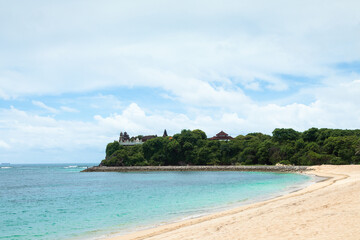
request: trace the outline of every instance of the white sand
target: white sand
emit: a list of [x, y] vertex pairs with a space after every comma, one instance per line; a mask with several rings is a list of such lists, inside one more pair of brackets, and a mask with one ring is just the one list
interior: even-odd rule
[[257, 239], [255, 240], [281, 239], [302, 240], [306, 239], [347, 240], [360, 240], [360, 165], [332, 166], [314, 166], [312, 171], [307, 173], [330, 177], [325, 181], [314, 184], [302, 190], [278, 198], [245, 206], [207, 216], [166, 225], [121, 236], [111, 237], [107, 240], [152, 239], [159, 239], [169, 240], [178, 239], [193, 239], [240, 240]]

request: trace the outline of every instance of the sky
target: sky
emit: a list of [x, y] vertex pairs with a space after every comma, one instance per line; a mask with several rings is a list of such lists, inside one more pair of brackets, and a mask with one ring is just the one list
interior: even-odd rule
[[298, 131], [303, 131], [311, 127], [353, 129], [360, 129], [360, 1], [356, 0], [296, 0], [292, 1], [278, 0], [218, 0], [177, 1], [147, 0], [74, 0], [34, 1], [20, 0], [14, 1], [0, 0], [0, 162], [21, 163], [98, 163], [104, 158], [106, 144], [117, 140], [121, 131], [126, 131], [131, 135], [162, 134], [165, 128], [170, 136], [184, 129], [202, 129], [210, 137], [223, 130], [233, 136], [256, 132], [270, 134], [276, 128], [292, 128]]

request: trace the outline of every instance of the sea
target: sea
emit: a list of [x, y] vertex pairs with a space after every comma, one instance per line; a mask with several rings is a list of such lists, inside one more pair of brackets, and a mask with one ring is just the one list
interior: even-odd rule
[[130, 172], [126, 173], [112, 172], [81, 172], [81, 170], [96, 164], [38, 164], [12, 165], [0, 166], [0, 239], [22, 240], [65, 239], [75, 240], [90, 239], [101, 239], [114, 234], [121, 234], [196, 217], [231, 208], [276, 197], [302, 188], [316, 181], [312, 176], [288, 173], [252, 172], [196, 172]]

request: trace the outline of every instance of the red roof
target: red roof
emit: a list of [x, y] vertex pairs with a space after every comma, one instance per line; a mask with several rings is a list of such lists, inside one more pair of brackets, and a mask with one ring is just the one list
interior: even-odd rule
[[229, 140], [233, 139], [233, 138], [223, 131], [221, 131], [217, 134], [215, 134], [217, 135], [211, 138], [208, 139], [212, 140]]

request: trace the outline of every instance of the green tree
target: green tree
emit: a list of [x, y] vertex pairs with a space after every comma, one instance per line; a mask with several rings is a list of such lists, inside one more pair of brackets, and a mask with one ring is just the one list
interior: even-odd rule
[[306, 143], [304, 148], [306, 152], [307, 151], [311, 151], [315, 152], [320, 153], [320, 146], [315, 142], [308, 142], [310, 143]]
[[166, 138], [158, 137], [156, 138], [154, 138], [147, 141], [143, 144], [142, 145], [143, 153], [146, 160], [150, 160], [155, 154], [164, 154], [165, 142], [167, 140]]
[[115, 151], [120, 150], [121, 147], [118, 141], [115, 141], [112, 143], [107, 144], [106, 151], [106, 159], [112, 155]]
[[206, 165], [208, 162], [210, 158], [211, 152], [210, 148], [209, 148], [205, 146], [203, 147], [202, 147], [198, 150], [197, 155], [197, 163], [200, 165]]
[[261, 142], [257, 151], [256, 155], [258, 159], [259, 164], [267, 165], [271, 164], [270, 159], [270, 150], [272, 146], [272, 144], [271, 140], [266, 140], [262, 142]]
[[166, 144], [165, 153], [166, 156], [165, 165], [178, 165], [180, 160], [181, 147], [179, 143], [174, 139], [171, 140], [167, 142], [169, 143]]
[[287, 128], [289, 129], [281, 128], [277, 128], [272, 132], [273, 136], [274, 137], [272, 137], [274, 141], [280, 142], [292, 140], [294, 141], [298, 139], [300, 137], [300, 133], [294, 130], [295, 129]]
[[312, 128], [308, 129], [309, 130], [303, 132], [302, 136], [304, 140], [304, 141], [311, 142], [315, 142], [317, 139], [319, 135], [319, 129], [317, 128]]
[[192, 133], [195, 137], [196, 139], [201, 140], [206, 140], [207, 138], [207, 136], [205, 132], [199, 129], [196, 129], [192, 131]]

